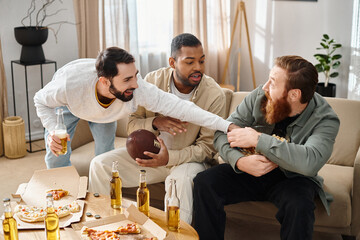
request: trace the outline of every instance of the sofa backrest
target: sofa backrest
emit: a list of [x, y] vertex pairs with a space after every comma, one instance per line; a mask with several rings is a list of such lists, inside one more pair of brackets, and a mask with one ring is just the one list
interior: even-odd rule
[[127, 127], [129, 119], [129, 116], [126, 117], [122, 119], [120, 119], [117, 121], [117, 125], [116, 136], [119, 137], [126, 137], [128, 136], [127, 131]]
[[[339, 98], [325, 98], [332, 107], [337, 114], [340, 120], [340, 127], [339, 132], [336, 138], [332, 155], [328, 161], [329, 164], [333, 164], [347, 166], [353, 166], [356, 155], [360, 148], [360, 101], [351, 100]], [[235, 92], [232, 97], [232, 100], [230, 105], [229, 116], [235, 109], [250, 92]]]
[[325, 98], [332, 107], [337, 114], [340, 120], [340, 127], [339, 132], [336, 139], [333, 151], [328, 163], [332, 164], [348, 166], [353, 166], [355, 157], [359, 150], [360, 144], [360, 101], [351, 100], [338, 98]]
[[228, 115], [228, 117], [234, 112], [236, 108], [250, 92], [246, 92], [244, 91], [242, 92], [234, 92], [232, 98], [232, 100], [230, 104]]

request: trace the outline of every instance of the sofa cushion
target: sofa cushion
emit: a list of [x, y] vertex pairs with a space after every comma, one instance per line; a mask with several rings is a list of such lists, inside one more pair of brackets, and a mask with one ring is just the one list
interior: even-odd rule
[[339, 132], [335, 141], [333, 152], [327, 163], [349, 166], [353, 166], [355, 157], [358, 150], [360, 146], [360, 124], [359, 126], [360, 118], [360, 101], [356, 101], [352, 100], [337, 98], [325, 98], [332, 107], [337, 114], [340, 120], [340, 127]]
[[[315, 226], [340, 227], [349, 227], [351, 220], [351, 194], [353, 175], [353, 168], [351, 167], [327, 164], [320, 170], [319, 175], [324, 178], [324, 186], [325, 190], [333, 195], [334, 199], [330, 206], [331, 217], [328, 216], [320, 200], [316, 198], [316, 208], [315, 213], [316, 217]], [[228, 217], [236, 217], [240, 215], [253, 216], [261, 218], [265, 218], [276, 221], [274, 217], [276, 215], [277, 209], [271, 202], [245, 202], [231, 205], [225, 207]]]
[[[80, 176], [89, 176], [89, 169], [91, 160], [94, 158], [95, 154], [95, 142], [93, 141], [89, 143], [77, 148], [76, 151], [73, 151], [70, 159], [72, 164], [77, 170]], [[126, 138], [119, 137], [115, 137], [115, 148], [124, 147], [126, 143]]]

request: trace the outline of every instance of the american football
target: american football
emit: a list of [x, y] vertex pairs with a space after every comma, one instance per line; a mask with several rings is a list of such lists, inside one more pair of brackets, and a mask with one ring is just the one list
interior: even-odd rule
[[161, 145], [160, 144], [155, 135], [151, 132], [142, 128], [131, 133], [128, 137], [126, 143], [126, 147], [129, 154], [135, 161], [136, 158], [145, 159], [150, 159], [150, 157], [143, 154], [144, 150], [145, 151], [151, 152], [156, 154], [159, 153]]

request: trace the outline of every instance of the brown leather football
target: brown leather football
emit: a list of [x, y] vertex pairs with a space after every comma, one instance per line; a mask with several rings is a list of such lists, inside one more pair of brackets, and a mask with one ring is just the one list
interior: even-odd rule
[[126, 143], [126, 147], [129, 154], [135, 161], [136, 158], [145, 159], [150, 159], [150, 157], [143, 154], [144, 151], [146, 151], [158, 154], [161, 146], [155, 135], [151, 132], [142, 128], [131, 133], [128, 137]]

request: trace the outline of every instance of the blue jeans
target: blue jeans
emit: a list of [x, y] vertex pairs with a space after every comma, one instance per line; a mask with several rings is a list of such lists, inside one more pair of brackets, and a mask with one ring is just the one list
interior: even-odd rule
[[[64, 120], [67, 130], [71, 140], [68, 142], [67, 153], [64, 155], [60, 155], [57, 157], [52, 153], [48, 145], [46, 144], [46, 149], [45, 162], [48, 169], [53, 168], [71, 166], [70, 157], [72, 151], [71, 146], [71, 142], [74, 136], [75, 131], [77, 123], [80, 119], [72, 114], [65, 105], [63, 108]], [[88, 122], [89, 126], [95, 142], [95, 155], [98, 155], [114, 149], [114, 144], [116, 129], [116, 121], [109, 123], [98, 123]], [[46, 128], [45, 131], [44, 138], [46, 143], [49, 134]]]

